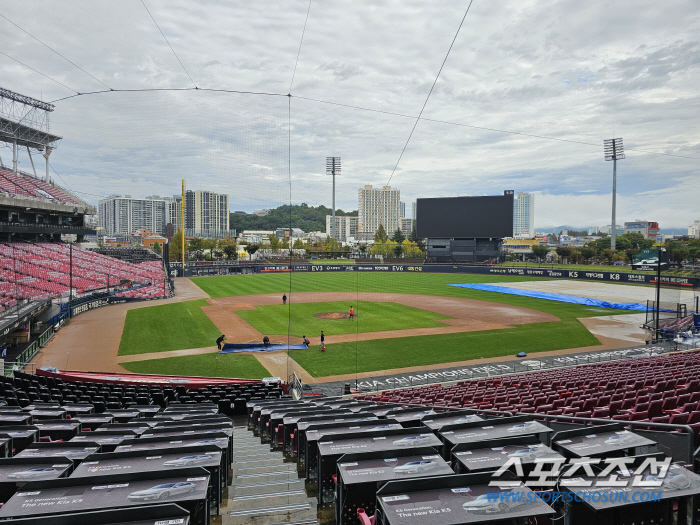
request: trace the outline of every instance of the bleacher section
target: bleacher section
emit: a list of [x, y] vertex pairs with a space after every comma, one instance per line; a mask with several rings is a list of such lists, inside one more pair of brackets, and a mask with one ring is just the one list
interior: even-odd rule
[[608, 418], [618, 421], [647, 421], [683, 425], [688, 424], [694, 431], [697, 439], [700, 435], [700, 351], [658, 357], [640, 358], [575, 367], [508, 375], [500, 378], [464, 381], [445, 386], [439, 385], [391, 390], [371, 395], [360, 395], [355, 399], [378, 402], [425, 404], [459, 408], [486, 409], [522, 413], [570, 416], [589, 418]]
[[[71, 263], [70, 246], [64, 243], [16, 243], [0, 243], [0, 310], [15, 304], [18, 299], [43, 299], [68, 295], [71, 280], [70, 273]], [[75, 247], [72, 251], [73, 287], [75, 293], [80, 294], [108, 287], [118, 287], [126, 283], [142, 287], [136, 289], [117, 293], [123, 297], [152, 298], [167, 295], [167, 288], [163, 287], [164, 273], [161, 261], [151, 261], [138, 264], [134, 264]]]
[[0, 192], [8, 194], [11, 196], [16, 196], [69, 205], [80, 206], [85, 206], [86, 203], [53, 183], [49, 183], [23, 172], [18, 172], [16, 176], [13, 171], [0, 167]]
[[105, 247], [89, 248], [90, 251], [134, 264], [137, 264], [148, 261], [160, 261], [162, 258], [151, 250], [141, 247], [115, 247], [103, 246]]

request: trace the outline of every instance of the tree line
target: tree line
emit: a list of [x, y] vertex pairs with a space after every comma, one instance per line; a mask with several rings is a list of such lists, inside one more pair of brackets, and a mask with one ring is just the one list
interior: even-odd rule
[[[259, 216], [254, 214], [230, 213], [230, 228], [239, 232], [253, 230], [275, 230], [279, 228], [299, 228], [306, 232], [319, 231], [326, 231], [326, 215], [332, 215], [332, 210], [322, 205], [315, 207], [303, 203], [299, 205], [283, 205], [271, 210], [267, 215]], [[336, 209], [336, 216], [358, 216], [358, 211], [346, 212], [341, 209]]]

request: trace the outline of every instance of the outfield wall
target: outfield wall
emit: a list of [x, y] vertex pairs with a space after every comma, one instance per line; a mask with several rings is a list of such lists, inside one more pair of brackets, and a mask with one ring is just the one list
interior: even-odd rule
[[[589, 270], [567, 270], [561, 269], [489, 267], [481, 266], [439, 265], [384, 265], [378, 264], [332, 265], [328, 264], [318, 265], [307, 264], [305, 265], [256, 265], [252, 267], [255, 273], [302, 272], [306, 273], [315, 272], [346, 272], [350, 271], [363, 272], [411, 272], [498, 275], [507, 275], [561, 279], [584, 280], [619, 283], [656, 284], [657, 280], [654, 274], [603, 271]], [[662, 276], [661, 281], [663, 285], [677, 286], [685, 288], [697, 288], [700, 279], [692, 277]]]

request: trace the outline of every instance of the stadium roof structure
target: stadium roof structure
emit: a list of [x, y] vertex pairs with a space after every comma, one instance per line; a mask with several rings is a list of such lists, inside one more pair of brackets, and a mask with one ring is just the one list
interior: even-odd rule
[[54, 105], [0, 87], [0, 141], [12, 143], [42, 151], [46, 148], [55, 149], [62, 138], [49, 132], [49, 113], [54, 110]]
[[0, 116], [0, 141], [12, 143], [16, 141], [18, 145], [36, 149], [43, 150], [47, 147], [53, 149], [57, 147], [62, 137], [12, 121]]

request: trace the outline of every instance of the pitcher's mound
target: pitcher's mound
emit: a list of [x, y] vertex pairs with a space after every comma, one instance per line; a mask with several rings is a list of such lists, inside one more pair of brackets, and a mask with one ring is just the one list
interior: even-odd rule
[[[349, 313], [343, 312], [327, 312], [323, 313], [318, 313], [313, 315], [314, 318], [332, 320], [347, 319], [351, 318], [350, 317]], [[357, 315], [354, 316], [357, 317]]]

